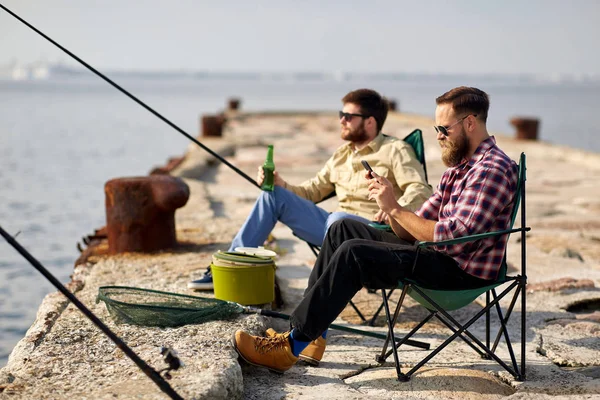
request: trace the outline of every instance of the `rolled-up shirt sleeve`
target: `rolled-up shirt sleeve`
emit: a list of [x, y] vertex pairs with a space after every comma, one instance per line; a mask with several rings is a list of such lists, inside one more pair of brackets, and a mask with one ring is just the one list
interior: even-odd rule
[[428, 220], [438, 221], [439, 210], [442, 203], [442, 198], [440, 186], [439, 184], [432, 196], [422, 204], [422, 206], [414, 213], [418, 216]]
[[[445, 216], [443, 208], [434, 230], [434, 241], [449, 240], [475, 234], [488, 232], [496, 219], [512, 200], [511, 192], [506, 189], [511, 187], [507, 176], [495, 168], [476, 168], [467, 173], [464, 186], [460, 194], [452, 193], [452, 197], [458, 195], [458, 199], [450, 214]], [[455, 244], [451, 246], [452, 253], [460, 253], [473, 244], [468, 242], [461, 244]], [[449, 250], [450, 246], [437, 246], [439, 251]]]

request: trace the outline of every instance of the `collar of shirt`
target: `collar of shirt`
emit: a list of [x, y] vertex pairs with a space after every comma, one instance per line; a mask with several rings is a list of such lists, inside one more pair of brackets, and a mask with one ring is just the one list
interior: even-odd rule
[[367, 144], [363, 149], [359, 150], [354, 149], [353, 144], [352, 142], [347, 143], [348, 148], [355, 154], [358, 154], [363, 152], [367, 148], [371, 149], [371, 153], [376, 153], [380, 148], [383, 143], [385, 138], [384, 134], [380, 132], [381, 133], [378, 133], [376, 137]]
[[469, 160], [463, 160], [460, 164], [456, 166], [451, 168], [453, 173], [458, 170], [462, 170], [468, 165], [469, 168], [471, 168], [484, 156], [486, 152], [496, 144], [495, 136], [490, 136], [481, 142], [476, 150]]

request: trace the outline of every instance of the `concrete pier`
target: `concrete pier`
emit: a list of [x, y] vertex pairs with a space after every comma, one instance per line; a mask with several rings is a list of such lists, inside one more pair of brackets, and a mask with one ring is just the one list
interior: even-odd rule
[[[188, 291], [186, 283], [201, 276], [215, 251], [226, 249], [252, 207], [259, 190], [196, 146], [188, 147], [184, 160], [169, 172], [183, 178], [191, 193], [186, 205], [175, 212], [177, 247], [159, 252], [108, 255], [108, 242], [100, 236], [75, 269], [68, 288], [156, 370], [166, 367], [159, 352], [162, 345], [171, 346], [178, 352], [186, 367], [172, 373], [171, 386], [185, 399], [347, 399], [432, 398], [475, 399], [600, 398], [600, 311], [595, 309], [600, 297], [600, 154], [497, 135], [498, 144], [516, 161], [522, 151], [527, 154], [527, 224], [533, 228], [528, 236], [527, 373], [526, 382], [518, 382], [492, 362], [479, 358], [464, 342], [456, 341], [435, 357], [407, 383], [398, 383], [392, 361], [381, 366], [374, 361], [383, 341], [352, 334], [330, 331], [327, 350], [319, 368], [300, 363], [282, 376], [240, 363], [229, 341], [235, 329], [245, 329], [261, 335], [268, 326], [285, 331], [287, 322], [245, 314], [232, 319], [165, 329], [114, 324], [103, 303], [95, 303], [99, 285], [122, 285], [204, 296], [212, 294]], [[0, 399], [103, 399], [126, 398], [161, 399], [167, 398], [120, 350], [59, 293], [47, 295], [31, 328], [14, 349], [6, 366], [0, 370]], [[228, 116], [221, 137], [199, 138], [204, 143], [252, 177], [263, 160], [267, 144], [275, 144], [275, 167], [286, 180], [296, 183], [313, 176], [341, 143], [338, 119], [334, 113], [237, 113]], [[315, 259], [306, 244], [295, 237], [287, 227], [278, 224], [273, 232], [280, 252], [277, 273], [287, 314], [299, 302]], [[435, 187], [444, 169], [430, 118], [391, 112], [383, 132], [401, 138], [417, 127], [423, 130], [429, 179]], [[438, 324], [428, 326], [417, 338], [437, 346], [448, 330]], [[420, 315], [414, 306], [400, 316], [397, 332], [408, 332]], [[414, 348], [400, 349], [399, 355], [404, 366], [412, 366], [427, 353]], [[368, 314], [380, 300], [379, 295], [362, 292], [354, 300]], [[518, 237], [512, 236], [507, 259], [511, 265], [519, 265]], [[336, 323], [345, 324], [358, 322], [353, 310], [347, 308]], [[480, 306], [474, 305], [452, 314], [459, 320]], [[516, 318], [510, 325], [515, 340], [520, 329]], [[335, 209], [335, 198], [321, 204], [328, 210]], [[360, 328], [384, 333], [384, 326]], [[483, 326], [479, 323], [473, 330], [481, 334]], [[512, 317], [522, 313], [518, 305]]]

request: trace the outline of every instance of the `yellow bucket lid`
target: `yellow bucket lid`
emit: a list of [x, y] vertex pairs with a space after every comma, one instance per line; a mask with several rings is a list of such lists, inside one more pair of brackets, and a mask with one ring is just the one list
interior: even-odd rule
[[269, 265], [270, 266], [274, 266], [273, 258], [241, 253], [242, 252], [227, 252], [219, 251], [212, 255], [213, 264], [219, 266], [225, 266], [230, 267], [239, 266], [244, 267]]
[[258, 247], [237, 247], [234, 249], [237, 253], [238, 252], [250, 255], [254, 255], [258, 256], [267, 257], [273, 258], [277, 256], [277, 255], [278, 254], [271, 250], [265, 249], [264, 247], [260, 246]]

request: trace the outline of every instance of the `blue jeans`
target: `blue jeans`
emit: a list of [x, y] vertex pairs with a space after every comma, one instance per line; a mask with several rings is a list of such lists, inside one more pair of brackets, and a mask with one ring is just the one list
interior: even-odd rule
[[278, 221], [280, 221], [291, 229], [301, 239], [317, 246], [321, 245], [329, 228], [335, 221], [348, 218], [367, 223], [371, 221], [356, 215], [343, 212], [329, 213], [308, 200], [304, 199], [293, 193], [276, 185], [274, 192], [262, 191], [245, 223], [235, 237], [228, 251], [232, 251], [237, 247], [253, 247], [262, 246], [264, 242]]

